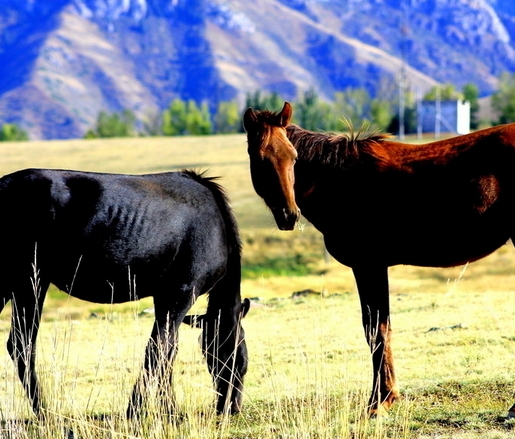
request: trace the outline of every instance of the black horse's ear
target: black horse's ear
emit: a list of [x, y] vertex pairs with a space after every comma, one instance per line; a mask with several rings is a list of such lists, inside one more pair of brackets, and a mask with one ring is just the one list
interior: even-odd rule
[[285, 127], [289, 125], [291, 121], [292, 117], [293, 110], [291, 105], [289, 102], [285, 101], [283, 108], [281, 111], [278, 115], [278, 125], [281, 127]]
[[185, 316], [182, 322], [183, 323], [188, 325], [192, 327], [193, 328], [201, 328], [205, 319], [205, 315], [189, 315]]
[[257, 123], [257, 117], [255, 111], [251, 108], [249, 106], [245, 112], [243, 118], [243, 123], [244, 129], [248, 132], [251, 127]]
[[241, 314], [241, 318], [244, 318], [248, 312], [250, 308], [251, 304], [251, 301], [247, 298], [245, 298], [242, 303], [241, 306], [240, 312]]

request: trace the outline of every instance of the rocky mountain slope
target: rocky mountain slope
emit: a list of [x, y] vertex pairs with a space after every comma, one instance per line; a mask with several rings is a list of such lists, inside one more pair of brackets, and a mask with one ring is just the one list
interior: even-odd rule
[[276, 91], [286, 99], [294, 99], [303, 91], [313, 87], [323, 98], [330, 99], [335, 92], [350, 87], [365, 87], [374, 94], [395, 88], [402, 71], [410, 87], [423, 92], [436, 83], [451, 82], [459, 88], [468, 81], [477, 84], [484, 96], [495, 90], [498, 76], [504, 71], [515, 72], [515, 3], [510, 0], [146, 0], [2, 0], [0, 11], [0, 123], [15, 122], [29, 131], [31, 138], [67, 138], [81, 136], [94, 122], [98, 112], [131, 109], [142, 119], [147, 112], [163, 109], [175, 97], [209, 102], [213, 109], [219, 101], [237, 98], [242, 103], [246, 93], [258, 90], [265, 92]]

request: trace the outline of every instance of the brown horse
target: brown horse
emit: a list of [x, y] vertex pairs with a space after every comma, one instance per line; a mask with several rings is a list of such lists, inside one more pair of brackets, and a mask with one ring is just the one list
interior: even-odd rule
[[293, 110], [287, 101], [280, 112], [246, 110], [243, 123], [247, 132], [251, 174], [254, 188], [271, 210], [280, 230], [293, 230], [301, 212], [323, 235], [327, 249], [340, 263], [352, 268], [359, 292], [365, 333], [372, 355], [374, 378], [369, 412], [375, 413], [381, 408], [388, 409], [399, 395], [396, 383], [390, 339], [391, 332], [389, 304], [388, 267], [400, 264], [434, 267], [454, 266], [477, 260], [491, 253], [515, 236], [515, 124], [503, 125], [461, 136], [417, 146], [387, 140], [388, 135], [378, 133], [341, 135], [312, 132], [290, 123]]

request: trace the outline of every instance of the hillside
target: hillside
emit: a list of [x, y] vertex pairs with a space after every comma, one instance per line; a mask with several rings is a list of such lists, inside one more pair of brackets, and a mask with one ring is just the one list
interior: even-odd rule
[[395, 91], [400, 72], [404, 70], [408, 83], [421, 92], [438, 83], [450, 82], [459, 87], [468, 82], [476, 83], [484, 96], [495, 90], [497, 78], [502, 71], [515, 72], [515, 7], [511, 0], [448, 0], [444, 1], [352, 0], [330, 2], [326, 0], [172, 0], [3, 0], [0, 12], [0, 123], [13, 122], [28, 130], [32, 139], [80, 137], [93, 123], [100, 110], [115, 111], [130, 107], [141, 120], [152, 111], [164, 109], [173, 98], [207, 100], [214, 108], [219, 101], [237, 98], [242, 104], [247, 91], [277, 92], [286, 99], [295, 99], [301, 92], [313, 87], [323, 98], [330, 99], [334, 93], [347, 87], [365, 87], [373, 94]]

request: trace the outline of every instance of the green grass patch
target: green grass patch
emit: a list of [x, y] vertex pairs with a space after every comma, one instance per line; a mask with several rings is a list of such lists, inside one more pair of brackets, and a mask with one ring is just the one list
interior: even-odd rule
[[505, 421], [504, 414], [513, 398], [513, 383], [504, 381], [473, 380], [469, 381], [465, 380], [461, 381], [450, 380], [438, 383], [423, 389], [409, 390], [404, 397], [416, 402], [416, 406], [413, 410], [410, 421], [411, 428], [419, 434], [443, 434], [451, 431], [462, 432], [484, 432], [499, 429], [503, 430], [506, 434], [513, 434], [513, 423]]
[[315, 274], [322, 274], [323, 269], [318, 268], [320, 264], [324, 259], [324, 248], [320, 233], [309, 227], [305, 233], [273, 233], [256, 230], [242, 233], [243, 248], [242, 275], [244, 279], [252, 279], [293, 276], [299, 277]]
[[289, 255], [285, 257], [267, 258], [259, 262], [256, 262], [243, 265], [242, 270], [242, 277], [245, 279], [256, 279], [262, 277], [287, 276], [302, 276], [312, 274], [316, 272], [310, 265], [308, 258], [301, 254], [296, 254], [294, 255]]

